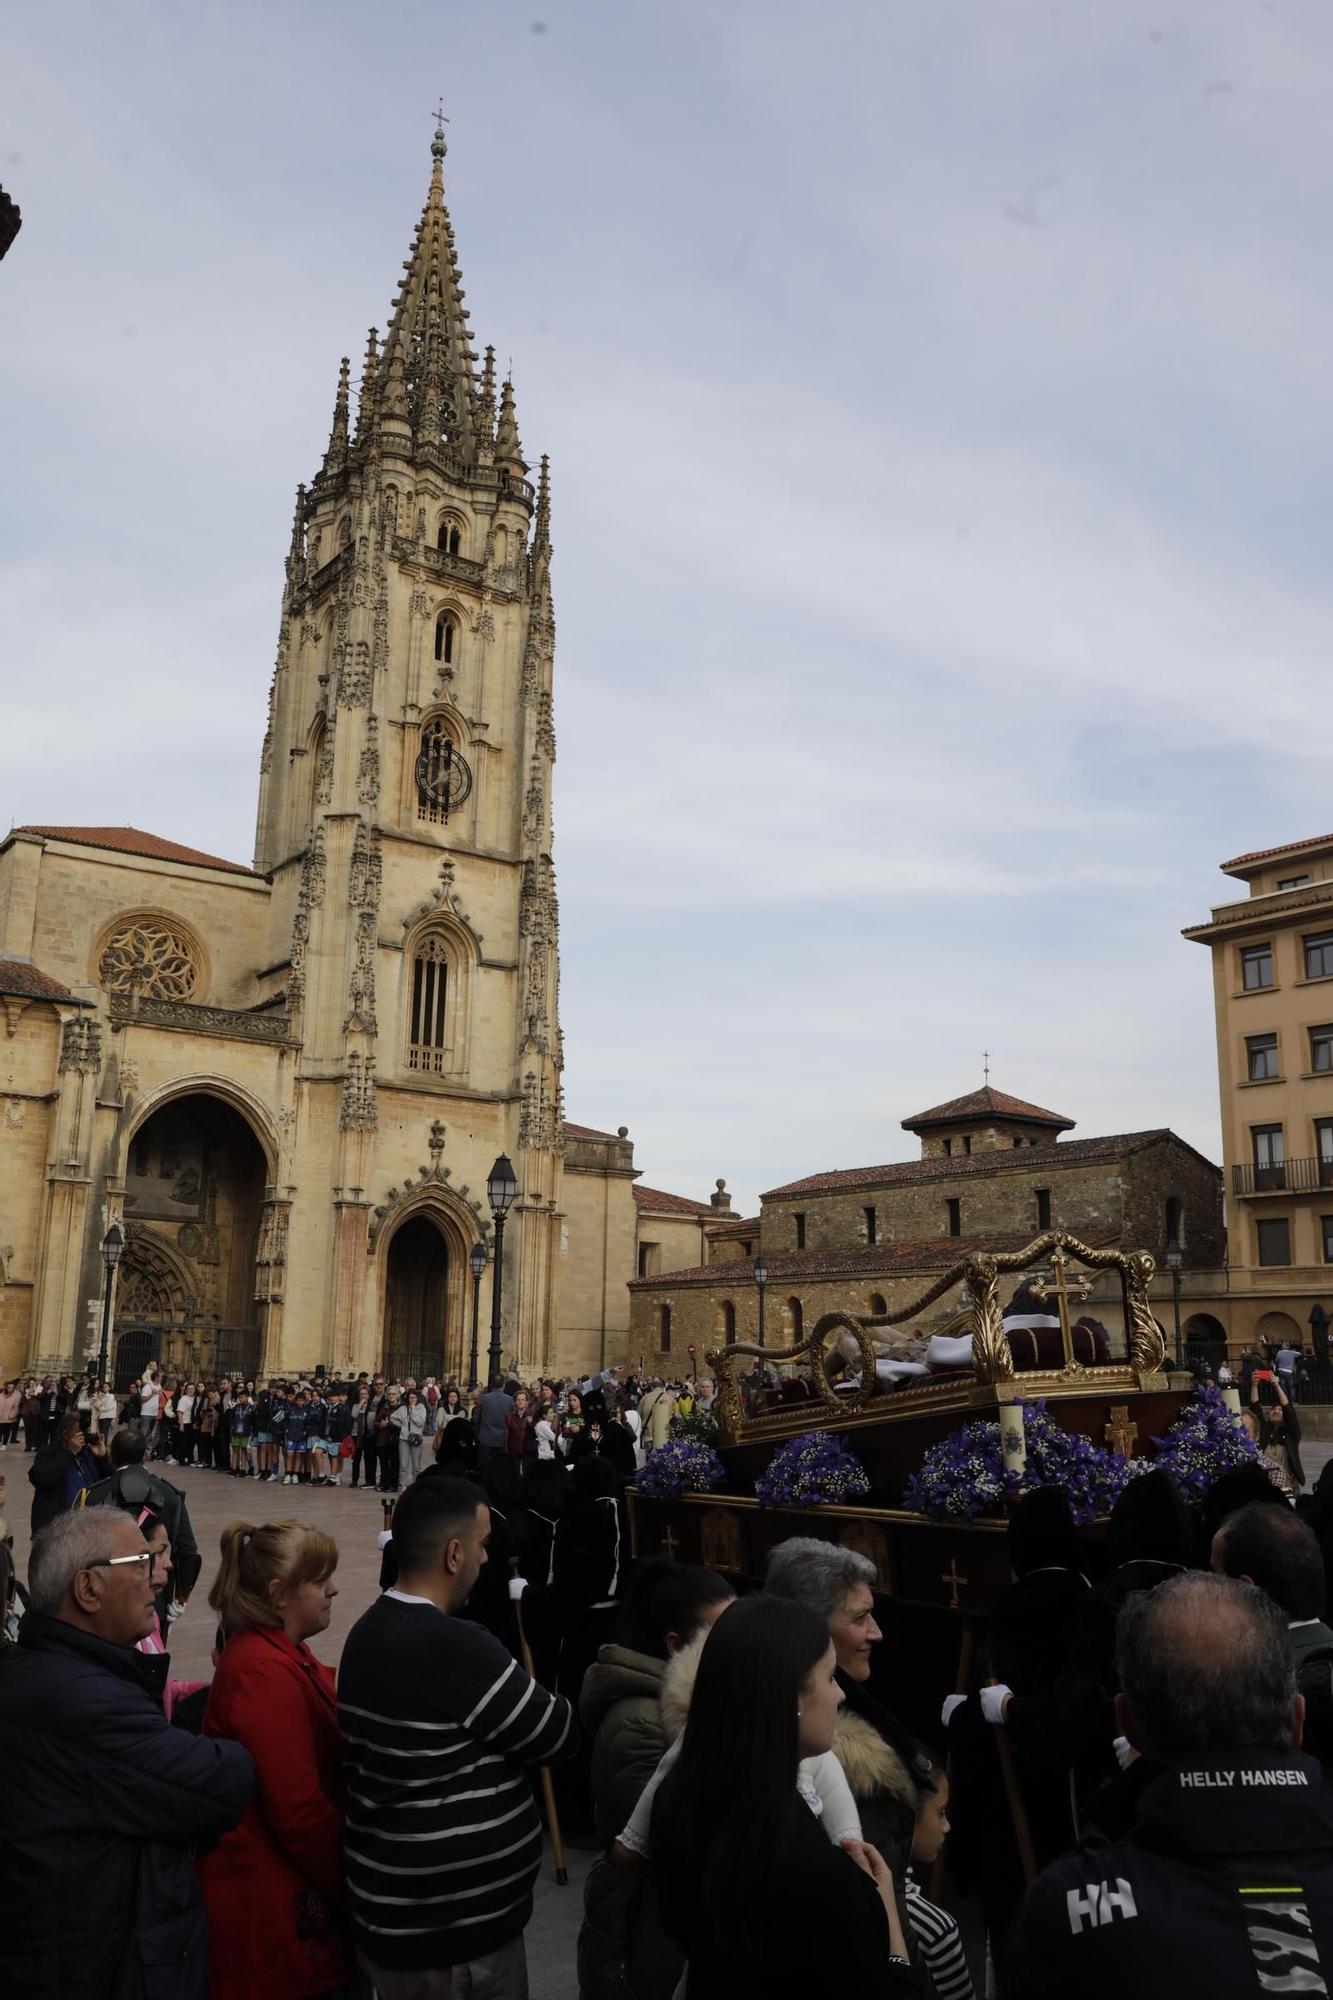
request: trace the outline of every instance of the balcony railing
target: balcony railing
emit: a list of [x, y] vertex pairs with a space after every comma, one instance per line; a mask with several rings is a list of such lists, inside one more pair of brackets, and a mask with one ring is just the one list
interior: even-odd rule
[[1239, 1196], [1265, 1195], [1273, 1193], [1304, 1192], [1333, 1188], [1333, 1159], [1312, 1157], [1291, 1159], [1271, 1165], [1237, 1164], [1232, 1166], [1232, 1191]]

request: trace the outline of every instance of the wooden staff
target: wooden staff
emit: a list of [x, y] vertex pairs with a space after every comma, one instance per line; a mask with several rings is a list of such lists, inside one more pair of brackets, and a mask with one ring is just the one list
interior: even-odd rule
[[994, 1726], [995, 1743], [1025, 1882], [1030, 1885], [1039, 1873], [1024, 1804], [1018, 1780], [1007, 1726], [1002, 1723]]
[[[977, 1646], [975, 1630], [970, 1620], [965, 1620], [960, 1646], [958, 1665], [955, 1682], [955, 1693], [967, 1696]], [[937, 1904], [942, 1901], [944, 1884], [944, 1849], [940, 1850], [932, 1867], [930, 1899]], [[953, 1779], [953, 1759], [950, 1751], [946, 1764], [946, 1777], [952, 1793]]]
[[[548, 1764], [542, 1763], [539, 1767], [539, 1777], [544, 1807], [546, 1812], [555, 1866], [555, 1879], [558, 1886], [568, 1885], [568, 1876], [551, 1775]], [[529, 1678], [535, 1679], [534, 1660], [525, 1634], [521, 1596], [512, 1600], [517, 1630], [520, 1662]], [[511, 1578], [519, 1574], [519, 1560], [513, 1557], [510, 1564]]]

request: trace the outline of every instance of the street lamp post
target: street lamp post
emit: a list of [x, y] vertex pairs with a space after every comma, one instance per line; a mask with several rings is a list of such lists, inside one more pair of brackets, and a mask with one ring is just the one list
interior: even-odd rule
[[479, 1239], [470, 1252], [469, 1262], [473, 1283], [473, 1310], [468, 1385], [469, 1389], [475, 1389], [478, 1385], [479, 1301], [481, 1278], [489, 1258], [485, 1243]]
[[766, 1261], [761, 1250], [754, 1260], [753, 1271], [754, 1280], [758, 1289], [758, 1344], [762, 1347], [766, 1345], [765, 1326], [765, 1292], [768, 1276]]
[[1171, 1274], [1173, 1293], [1175, 1359], [1177, 1369], [1184, 1366], [1183, 1359], [1181, 1316], [1181, 1282], [1183, 1255], [1179, 1242], [1173, 1237], [1166, 1247], [1166, 1262]]
[[115, 1271], [123, 1253], [125, 1242], [124, 1234], [118, 1223], [113, 1222], [100, 1243], [100, 1253], [105, 1267], [101, 1330], [98, 1366], [98, 1382], [105, 1382], [108, 1376], [112, 1290]]
[[495, 1225], [495, 1245], [492, 1290], [492, 1310], [488, 1365], [488, 1387], [500, 1378], [502, 1369], [501, 1351], [502, 1273], [503, 1235], [506, 1216], [517, 1195], [518, 1187], [514, 1167], [506, 1155], [497, 1158], [488, 1177], [487, 1190]]

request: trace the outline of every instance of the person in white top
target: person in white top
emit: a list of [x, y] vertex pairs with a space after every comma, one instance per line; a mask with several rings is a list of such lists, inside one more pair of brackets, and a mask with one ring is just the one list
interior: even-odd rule
[[553, 1460], [556, 1456], [556, 1432], [551, 1420], [550, 1404], [544, 1403], [540, 1406], [539, 1414], [533, 1428], [533, 1433], [537, 1447], [537, 1456], [539, 1460]]
[[140, 1427], [146, 1439], [146, 1456], [151, 1456], [155, 1445], [161, 1402], [161, 1386], [156, 1373], [156, 1364], [149, 1364], [140, 1385]]
[[103, 1438], [108, 1439], [115, 1424], [118, 1412], [118, 1404], [116, 1396], [105, 1381], [98, 1383], [91, 1406], [92, 1412]]

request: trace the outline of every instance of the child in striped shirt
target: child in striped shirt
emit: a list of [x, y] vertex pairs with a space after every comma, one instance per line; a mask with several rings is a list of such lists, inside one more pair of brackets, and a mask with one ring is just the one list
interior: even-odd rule
[[[938, 2000], [975, 2000], [974, 1988], [963, 1951], [958, 1925], [951, 1915], [927, 1899], [909, 1868], [904, 1884], [904, 1912], [907, 1926], [925, 1967], [931, 1977]], [[931, 1869], [941, 1853], [948, 1834], [949, 1781], [943, 1765], [922, 1761], [913, 1769], [921, 1797], [910, 1862], [924, 1870]]]

